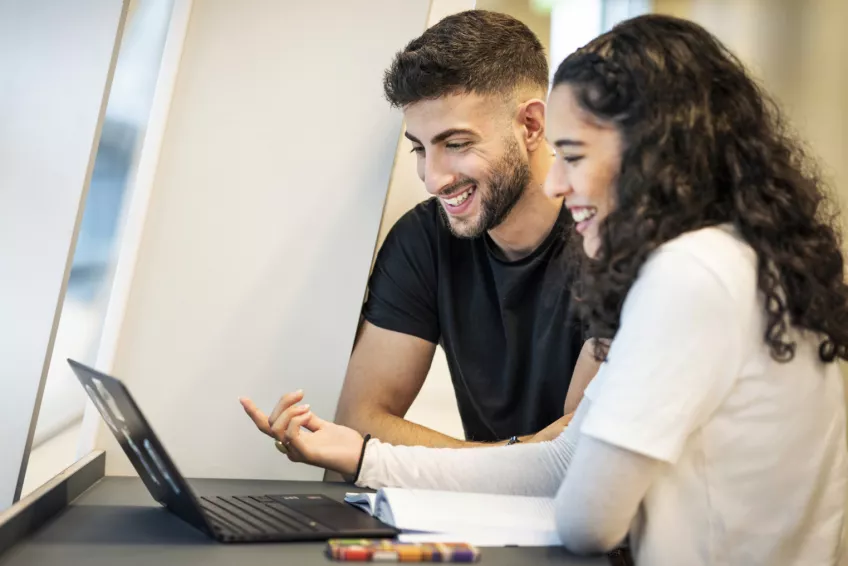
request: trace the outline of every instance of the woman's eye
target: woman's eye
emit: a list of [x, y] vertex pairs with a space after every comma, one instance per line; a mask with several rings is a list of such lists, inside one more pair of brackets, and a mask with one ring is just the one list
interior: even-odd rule
[[564, 156], [563, 159], [566, 163], [573, 164], [581, 160], [585, 156]]
[[413, 146], [411, 152], [411, 153], [422, 154], [423, 154], [424, 148], [420, 146]]

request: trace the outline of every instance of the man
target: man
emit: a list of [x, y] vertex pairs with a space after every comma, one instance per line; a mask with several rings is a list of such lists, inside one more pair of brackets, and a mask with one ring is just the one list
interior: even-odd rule
[[[516, 436], [529, 442], [537, 432], [554, 423], [538, 440], [551, 437], [562, 430], [564, 401], [584, 338], [569, 308], [570, 278], [565, 250], [572, 223], [568, 210], [545, 196], [541, 187], [553, 158], [544, 136], [545, 97], [548, 85], [548, 65], [542, 44], [524, 24], [504, 14], [473, 10], [446, 17], [398, 53], [385, 77], [384, 90], [391, 104], [403, 110], [408, 138], [418, 159], [418, 173], [433, 198], [415, 207], [396, 223], [379, 252], [369, 284], [369, 294], [340, 399], [336, 421], [394, 444], [456, 447], [501, 441]], [[438, 342], [445, 350], [467, 441], [458, 440], [402, 419], [424, 382]], [[580, 383], [574, 383], [566, 411], [573, 410], [597, 365], [581, 361]]]
[[[543, 132], [549, 69], [542, 45], [524, 24], [504, 14], [474, 10], [444, 18], [399, 53], [385, 76], [384, 89], [391, 104], [404, 110], [407, 136], [417, 157], [418, 173], [433, 198], [413, 208], [395, 224], [379, 252], [369, 284], [369, 293], [342, 392], [335, 421], [393, 444], [456, 447], [548, 440], [560, 433], [597, 368], [588, 346], [574, 369], [584, 341], [581, 328], [570, 309], [570, 262], [566, 256], [566, 239], [573, 233], [572, 219], [560, 200], [548, 200], [541, 187], [554, 157]], [[445, 351], [467, 440], [458, 440], [402, 419], [424, 383], [438, 343]], [[287, 408], [303, 400], [303, 393], [285, 395], [268, 418], [250, 404], [244, 406], [257, 422], [267, 420], [270, 427]]]

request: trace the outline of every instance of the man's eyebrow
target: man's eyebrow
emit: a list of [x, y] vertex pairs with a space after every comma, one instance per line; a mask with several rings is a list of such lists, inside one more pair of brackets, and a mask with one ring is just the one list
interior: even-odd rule
[[435, 136], [431, 139], [431, 144], [435, 145], [442, 142], [451, 137], [455, 135], [466, 135], [477, 136], [476, 132], [470, 129], [462, 128], [451, 128], [440, 133]]
[[559, 148], [579, 146], [583, 146], [586, 144], [582, 141], [565, 138], [566, 139], [560, 139], [553, 142], [553, 145]]
[[[462, 128], [451, 128], [438, 134], [431, 139], [431, 144], [438, 144], [455, 135], [471, 135], [477, 137], [478, 135], [476, 132], [470, 129]], [[405, 130], [404, 136], [414, 143], [421, 144], [419, 139]]]

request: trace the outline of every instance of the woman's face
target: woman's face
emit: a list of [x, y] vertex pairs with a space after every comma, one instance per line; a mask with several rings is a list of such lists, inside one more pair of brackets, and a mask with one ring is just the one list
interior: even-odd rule
[[549, 142], [556, 148], [557, 157], [549, 172], [545, 184], [545, 191], [550, 198], [563, 197], [565, 202], [574, 219], [577, 232], [582, 235], [584, 252], [590, 257], [595, 257], [600, 244], [598, 230], [600, 223], [614, 207], [615, 183], [621, 164], [622, 143], [620, 133], [614, 125], [600, 122], [580, 107], [572, 88], [566, 84], [555, 87], [551, 92], [547, 106], [546, 129]]

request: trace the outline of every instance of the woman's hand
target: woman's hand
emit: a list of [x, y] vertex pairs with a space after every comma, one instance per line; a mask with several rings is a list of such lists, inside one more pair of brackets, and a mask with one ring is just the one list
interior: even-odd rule
[[357, 431], [321, 419], [309, 410], [309, 405], [297, 405], [303, 398], [303, 392], [299, 391], [282, 397], [270, 416], [266, 416], [251, 400], [242, 398], [240, 401], [245, 411], [260, 431], [282, 443], [290, 461], [306, 463], [335, 471], [344, 475], [353, 476], [356, 472], [362, 450], [363, 438]]

